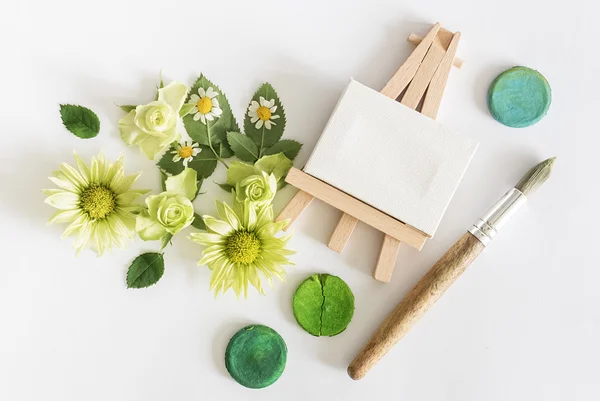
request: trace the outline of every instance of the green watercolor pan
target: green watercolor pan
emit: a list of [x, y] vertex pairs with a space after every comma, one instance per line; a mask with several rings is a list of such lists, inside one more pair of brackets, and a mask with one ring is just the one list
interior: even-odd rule
[[518, 66], [509, 69], [497, 76], [490, 86], [488, 93], [488, 107], [493, 117], [499, 122], [509, 127], [518, 128], [528, 127], [540, 121], [547, 113], [551, 103], [551, 88], [544, 76], [537, 71], [526, 67]]
[[285, 341], [275, 330], [263, 325], [250, 325], [239, 330], [230, 340], [225, 353], [225, 365], [232, 378], [246, 388], [258, 389], [269, 386], [278, 380], [285, 368], [287, 357], [287, 347]]
[[312, 336], [334, 336], [344, 331], [352, 319], [354, 312], [354, 295], [346, 283], [339, 277], [327, 274], [315, 274], [304, 280], [297, 289], [293, 297], [293, 313], [300, 326]]

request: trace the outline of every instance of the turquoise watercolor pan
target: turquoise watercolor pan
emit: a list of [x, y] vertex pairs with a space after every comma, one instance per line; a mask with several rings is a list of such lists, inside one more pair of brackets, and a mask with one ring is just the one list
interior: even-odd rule
[[541, 120], [547, 113], [551, 103], [551, 88], [545, 77], [535, 70], [525, 67], [518, 66], [505, 71], [498, 76], [492, 83], [488, 92], [488, 107], [493, 117], [501, 123], [509, 127], [520, 128], [531, 126]]

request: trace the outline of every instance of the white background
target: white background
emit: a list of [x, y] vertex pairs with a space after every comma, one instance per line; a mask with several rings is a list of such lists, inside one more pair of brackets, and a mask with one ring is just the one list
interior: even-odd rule
[[[588, 400], [600, 398], [598, 375], [600, 312], [598, 240], [599, 164], [598, 99], [597, 2], [578, 0], [566, 2], [510, 0], [497, 2], [475, 0], [433, 1], [368, 0], [306, 1], [67, 1], [4, 1], [0, 22], [2, 89], [0, 97], [1, 153], [0, 401], [192, 400]], [[433, 240], [420, 252], [403, 247], [391, 284], [380, 284], [370, 277], [383, 235], [361, 224], [341, 257], [325, 245], [341, 213], [317, 201], [299, 219], [290, 247], [298, 251], [286, 282], [264, 297], [255, 294], [239, 302], [232, 293], [214, 300], [208, 289], [209, 269], [196, 266], [202, 250], [180, 233], [166, 255], [167, 270], [158, 285], [146, 290], [127, 290], [123, 282], [129, 261], [142, 251], [157, 249], [155, 244], [138, 241], [101, 259], [86, 251], [76, 258], [68, 240], [59, 239], [63, 227], [45, 225], [52, 212], [40, 190], [53, 185], [46, 178], [60, 161], [71, 161], [74, 148], [87, 159], [104, 149], [111, 159], [124, 152], [128, 172], [145, 171], [138, 186], [159, 189], [158, 171], [137, 149], [124, 146], [117, 133], [118, 104], [143, 103], [152, 98], [160, 68], [166, 77], [190, 84], [201, 71], [223, 88], [239, 120], [253, 92], [263, 80], [272, 82], [284, 102], [289, 122], [285, 135], [305, 143], [295, 165], [304, 165], [340, 93], [351, 76], [379, 90], [413, 49], [405, 39], [411, 31], [423, 35], [438, 19], [446, 28], [463, 32], [458, 54], [467, 61], [463, 69], [452, 71], [438, 119], [482, 143]], [[554, 175], [488, 249], [402, 341], [360, 382], [351, 381], [345, 368], [381, 320], [468, 226], [534, 163], [557, 154]], [[356, 314], [347, 331], [334, 338], [312, 338], [295, 323], [291, 309], [291, 294], [302, 279], [315, 272], [329, 272], [344, 278], [356, 294]], [[289, 348], [288, 364], [280, 381], [265, 390], [248, 390], [230, 379], [222, 361], [227, 341], [238, 329], [249, 323], [269, 324], [283, 336]], [[531, 66], [544, 74], [553, 88], [553, 103], [547, 117], [531, 128], [511, 129], [494, 122], [486, 108], [486, 89], [497, 73], [515, 65]], [[92, 140], [77, 139], [60, 125], [58, 103], [84, 104], [98, 113], [102, 124], [100, 136]], [[224, 170], [219, 168], [196, 202], [198, 211], [212, 213], [214, 196], [226, 197], [211, 181], [224, 181]], [[278, 210], [296, 192], [289, 187], [277, 197]]]

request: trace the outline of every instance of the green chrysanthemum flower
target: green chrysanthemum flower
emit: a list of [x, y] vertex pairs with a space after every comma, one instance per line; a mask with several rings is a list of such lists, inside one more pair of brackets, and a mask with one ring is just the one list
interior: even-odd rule
[[124, 247], [126, 238], [132, 238], [135, 234], [135, 216], [132, 212], [139, 211], [139, 205], [132, 203], [136, 199], [150, 190], [130, 190], [131, 186], [142, 173], [125, 176], [122, 156], [115, 162], [107, 163], [103, 154], [92, 159], [89, 167], [75, 154], [75, 158], [78, 170], [66, 163], [62, 163], [59, 170], [55, 171], [49, 179], [61, 188], [42, 190], [48, 196], [44, 202], [60, 210], [50, 218], [49, 223], [70, 223], [63, 234], [63, 238], [76, 235], [74, 247], [78, 253], [86, 247], [92, 248], [100, 255], [114, 246]]
[[207, 265], [212, 271], [210, 286], [211, 290], [215, 290], [215, 296], [232, 288], [238, 297], [243, 291], [246, 298], [249, 284], [253, 285], [259, 293], [265, 294], [261, 283], [261, 273], [267, 280], [272, 287], [272, 278], [276, 277], [283, 281], [285, 272], [281, 265], [294, 265], [286, 257], [296, 252], [284, 248], [291, 235], [278, 238], [274, 235], [287, 225], [288, 221], [273, 222], [273, 211], [272, 206], [257, 209], [256, 205], [248, 201], [242, 202], [234, 202], [234, 209], [224, 202], [217, 201], [217, 208], [220, 219], [209, 216], [203, 216], [207, 233], [192, 233], [189, 239], [207, 247], [203, 250], [203, 256], [197, 265]]

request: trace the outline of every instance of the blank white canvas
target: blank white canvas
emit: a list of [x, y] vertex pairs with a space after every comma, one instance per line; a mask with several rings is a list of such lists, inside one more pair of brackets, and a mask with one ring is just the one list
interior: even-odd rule
[[461, 134], [454, 132], [436, 121], [387, 97], [352, 79], [340, 99], [307, 164], [304, 171], [395, 218], [429, 235], [433, 236], [453, 195], [478, 146], [477, 142]]

